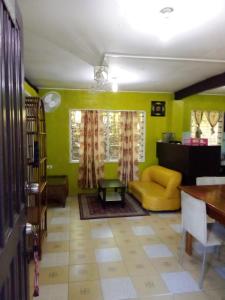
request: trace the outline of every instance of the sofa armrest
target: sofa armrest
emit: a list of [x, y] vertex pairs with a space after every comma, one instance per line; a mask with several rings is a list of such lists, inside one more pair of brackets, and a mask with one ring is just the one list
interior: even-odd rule
[[165, 196], [169, 198], [171, 198], [175, 196], [175, 194], [179, 193], [179, 191], [178, 187], [180, 186], [182, 178], [182, 176], [178, 171], [177, 174], [173, 174], [170, 179], [166, 187]]
[[151, 181], [151, 172], [152, 174], [151, 170], [151, 166], [146, 168], [145, 168], [142, 173], [140, 179], [140, 181], [144, 181], [147, 182]]

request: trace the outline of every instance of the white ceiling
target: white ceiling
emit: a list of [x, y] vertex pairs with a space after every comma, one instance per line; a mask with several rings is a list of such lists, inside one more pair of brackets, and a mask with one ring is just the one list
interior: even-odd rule
[[[141, 13], [137, 8], [132, 13], [134, 24], [129, 19], [127, 11], [122, 10], [120, 4], [126, 2], [131, 3], [126, 7], [131, 7], [135, 0], [19, 0], [24, 24], [24, 53], [25, 75], [33, 84], [40, 88], [57, 88], [90, 89], [94, 83], [94, 65], [108, 64], [110, 73], [117, 77], [120, 91], [154, 91], [173, 92], [214, 75], [225, 72], [225, 0], [139, 0], [138, 2], [145, 15], [138, 19]], [[156, 12], [165, 7], [172, 7], [175, 11], [171, 14], [170, 19], [179, 11], [179, 18], [173, 29], [179, 32], [166, 41], [162, 41], [158, 35], [159, 21], [155, 20], [153, 13], [155, 4], [157, 4]], [[210, 13], [208, 22], [196, 25], [196, 28], [182, 32], [182, 25], [187, 21], [190, 28], [194, 23], [198, 12], [198, 17], [207, 13], [207, 7], [210, 3], [214, 5], [220, 4], [219, 12], [214, 15], [213, 8], [209, 8]], [[180, 11], [177, 3], [182, 1], [185, 12]], [[225, 89], [216, 89], [213, 93], [225, 93]], [[146, 10], [143, 5], [147, 1], [149, 6]], [[196, 3], [201, 4], [199, 13]], [[143, 31], [139, 28], [142, 22], [144, 26]]]

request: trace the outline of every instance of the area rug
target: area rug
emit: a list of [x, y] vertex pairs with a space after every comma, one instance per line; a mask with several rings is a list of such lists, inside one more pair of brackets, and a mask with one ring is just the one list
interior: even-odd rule
[[149, 215], [149, 212], [142, 208], [138, 201], [131, 196], [130, 194], [126, 193], [125, 196], [125, 204], [123, 208], [120, 202], [107, 202], [104, 209], [98, 198], [97, 194], [78, 194], [78, 198], [80, 214], [80, 219], [89, 219], [108, 218], [125, 217], [140, 216]]

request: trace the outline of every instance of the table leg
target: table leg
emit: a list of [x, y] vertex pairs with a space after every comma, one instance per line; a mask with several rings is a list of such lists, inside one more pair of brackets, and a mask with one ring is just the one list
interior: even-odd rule
[[102, 189], [103, 195], [102, 204], [103, 208], [105, 208], [106, 200], [106, 188], [104, 188]]
[[98, 200], [101, 201], [101, 196], [100, 195], [101, 189], [98, 185]]
[[192, 254], [192, 242], [193, 238], [192, 235], [187, 232], [186, 233], [186, 239], [185, 250], [187, 254], [191, 256]]
[[125, 205], [125, 187], [122, 187], [121, 190], [121, 202], [123, 208]]

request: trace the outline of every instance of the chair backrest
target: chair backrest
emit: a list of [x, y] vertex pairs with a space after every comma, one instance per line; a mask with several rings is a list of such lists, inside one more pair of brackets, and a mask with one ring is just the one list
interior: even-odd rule
[[196, 185], [210, 185], [225, 184], [225, 177], [221, 177], [209, 176], [210, 177], [205, 176], [203, 177], [197, 177], [196, 180]]
[[204, 245], [207, 243], [207, 221], [206, 206], [205, 202], [197, 199], [182, 191], [181, 194], [182, 219], [182, 226], [184, 230], [188, 232]]

